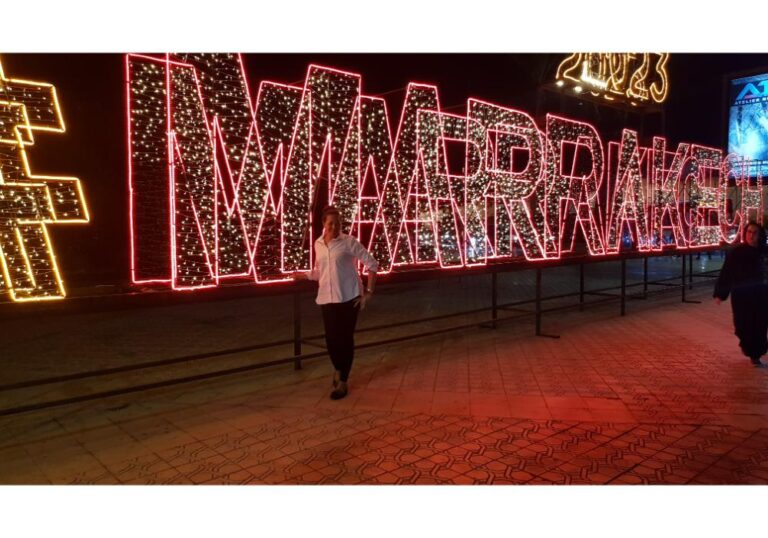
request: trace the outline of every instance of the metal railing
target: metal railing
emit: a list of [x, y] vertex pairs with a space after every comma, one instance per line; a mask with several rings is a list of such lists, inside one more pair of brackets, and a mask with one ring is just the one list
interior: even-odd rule
[[[468, 273], [473, 275], [490, 273], [491, 279], [491, 292], [488, 306], [474, 309], [377, 325], [356, 330], [358, 334], [420, 324], [486, 312], [490, 314], [487, 319], [363, 343], [355, 347], [359, 349], [396, 343], [474, 327], [495, 329], [499, 324], [523, 318], [533, 318], [536, 336], [560, 338], [541, 331], [544, 315], [552, 312], [589, 307], [618, 300], [620, 316], [626, 316], [627, 299], [645, 299], [649, 296], [679, 289], [683, 303], [698, 303], [687, 298], [686, 291], [694, 289], [695, 279], [712, 279], [717, 271], [693, 272], [693, 254], [659, 254], [653, 257], [681, 256], [681, 271], [679, 275], [653, 280], [648, 279], [648, 256], [634, 255], [601, 259], [587, 258], [560, 260], [556, 265], [543, 263], [533, 268], [529, 265], [491, 265]], [[293, 294], [293, 331], [292, 338], [198, 354], [177, 357], [0, 385], [0, 393], [73, 381], [152, 369], [287, 345], [293, 345], [293, 356], [159, 381], [1, 409], [0, 416], [4, 416], [104, 398], [235, 374], [278, 365], [293, 364], [295, 370], [302, 369], [302, 362], [326, 355], [326, 351], [304, 353], [304, 345], [325, 348], [315, 341], [323, 339], [323, 334], [303, 336], [301, 298], [310, 291], [306, 285], [296, 285], [292, 291], [284, 292]], [[498, 273], [535, 269], [535, 292], [533, 298], [504, 303], [499, 303]], [[543, 274], [549, 268], [579, 265], [579, 291], [543, 296]], [[593, 289], [586, 288], [585, 266], [619, 261], [620, 269], [620, 285]], [[627, 261], [631, 259], [643, 259], [643, 279], [639, 282], [627, 283]], [[578, 302], [546, 308], [544, 303], [578, 296]], [[445, 276], [435, 271], [421, 275], [422, 279], [435, 279]], [[643, 291], [633, 294], [627, 293], [640, 285]], [[586, 301], [588, 296], [602, 297], [598, 300]], [[502, 312], [515, 312], [510, 315], [501, 315]]]

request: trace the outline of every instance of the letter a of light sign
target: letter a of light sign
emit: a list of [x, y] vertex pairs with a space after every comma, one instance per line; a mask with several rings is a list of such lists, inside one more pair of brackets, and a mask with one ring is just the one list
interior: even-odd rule
[[52, 243], [47, 230], [48, 224], [88, 223], [89, 217], [80, 183], [78, 178], [35, 175], [30, 170], [26, 148], [34, 144], [34, 131], [47, 131], [63, 133], [65, 129], [55, 89], [51, 84], [7, 78], [0, 63], [0, 263], [2, 267], [2, 280], [13, 301], [30, 301], [62, 299], [66, 292], [57, 265]]
[[[655, 138], [652, 147], [640, 147], [635, 131], [625, 130], [619, 142], [604, 143], [593, 125], [549, 114], [542, 130], [528, 113], [470, 97], [464, 114], [442, 112], [437, 86], [409, 83], [395, 130], [384, 99], [363, 94], [361, 75], [310, 64], [303, 86], [264, 81], [252, 92], [239, 54], [178, 54], [163, 56], [126, 55], [126, 66], [133, 283], [157, 282], [184, 290], [216, 286], [226, 279], [250, 279], [258, 284], [286, 280], [288, 273], [313, 267], [313, 222], [320, 199], [334, 204], [341, 212], [343, 230], [358, 237], [376, 256], [384, 272], [425, 267], [452, 269], [503, 261], [557, 259], [574, 253], [577, 239], [584, 243], [590, 256], [618, 254], [622, 237], [630, 235], [638, 252], [709, 247], [735, 241], [747, 217], [762, 220], [762, 179], [751, 189], [745, 175], [748, 163], [734, 155], [723, 157], [721, 150], [683, 143], [671, 152], [664, 138]], [[726, 211], [728, 184], [740, 189], [739, 210]], [[449, 164], [448, 145], [464, 150], [464, 167]]]

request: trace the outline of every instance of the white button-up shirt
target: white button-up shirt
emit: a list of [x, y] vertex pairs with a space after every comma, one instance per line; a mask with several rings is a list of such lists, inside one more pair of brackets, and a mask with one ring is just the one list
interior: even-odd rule
[[315, 255], [314, 267], [308, 275], [309, 280], [318, 281], [318, 293], [316, 301], [318, 305], [333, 303], [340, 303], [350, 301], [362, 293], [362, 283], [357, 268], [358, 259], [370, 271], [378, 271], [378, 262], [363, 246], [356, 238], [345, 234], [340, 234], [337, 238], [333, 239], [326, 245], [322, 236], [316, 240], [314, 245]]

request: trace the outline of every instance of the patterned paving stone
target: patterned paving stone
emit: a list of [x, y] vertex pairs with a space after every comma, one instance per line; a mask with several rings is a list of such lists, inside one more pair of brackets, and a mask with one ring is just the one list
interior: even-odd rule
[[[307, 361], [301, 372], [280, 368], [101, 402], [0, 419], [0, 483], [117, 484], [488, 484], [568, 485], [577, 484], [768, 484], [768, 369], [753, 369], [738, 352], [730, 324], [730, 312], [706, 302], [696, 305], [649, 301], [647, 306], [632, 302], [628, 317], [613, 317], [600, 310], [568, 313], [544, 319], [562, 336], [559, 340], [534, 338], [527, 325], [500, 325], [495, 331], [470, 330], [359, 351], [348, 400], [333, 403], [327, 397], [330, 372], [325, 361]], [[501, 287], [511, 293], [529, 284], [515, 282]]]
[[188, 443], [190, 444], [179, 445], [159, 452], [159, 458], [170, 466], [176, 467], [187, 464], [205, 461], [209, 458], [214, 457], [219, 454], [212, 448], [201, 442]]
[[[90, 471], [82, 471], [75, 474], [71, 481], [68, 482], [69, 485], [111, 485], [118, 484], [119, 482], [116, 477], [105, 468], [96, 468]], [[155, 476], [154, 472], [150, 475]]]

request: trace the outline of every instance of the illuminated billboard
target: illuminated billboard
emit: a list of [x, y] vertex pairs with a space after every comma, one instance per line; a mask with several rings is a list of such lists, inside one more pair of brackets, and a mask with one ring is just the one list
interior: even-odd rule
[[731, 79], [729, 85], [729, 112], [728, 135], [728, 153], [736, 153], [750, 160], [748, 176], [755, 177], [768, 171], [768, 72], [762, 74], [745, 77]]

